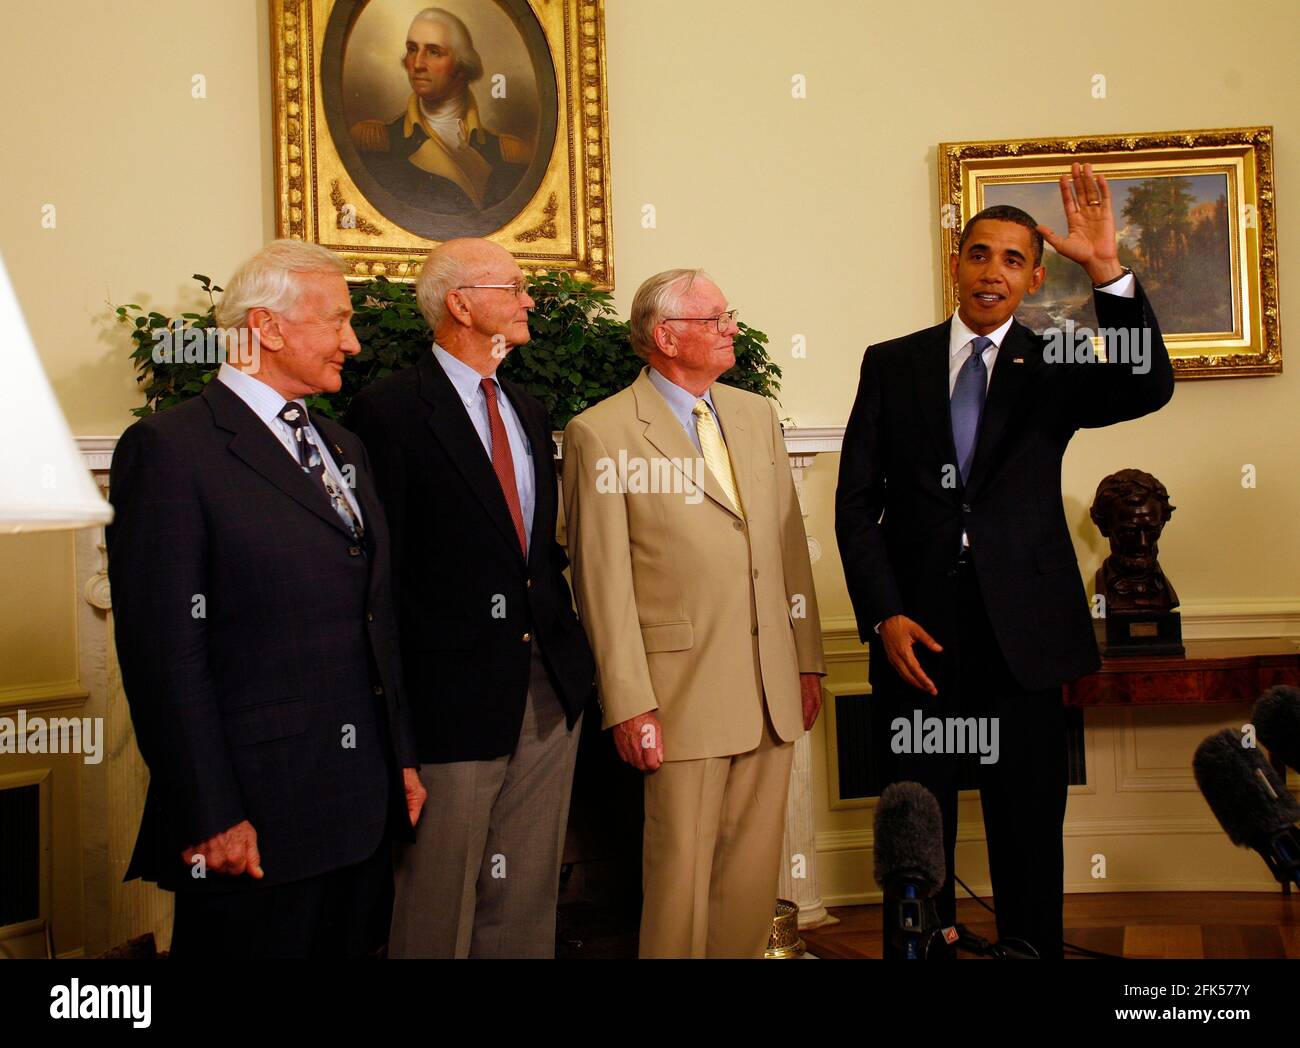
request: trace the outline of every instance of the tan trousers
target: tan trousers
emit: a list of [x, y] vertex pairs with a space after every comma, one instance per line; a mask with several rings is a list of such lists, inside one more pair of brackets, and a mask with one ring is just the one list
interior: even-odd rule
[[755, 750], [733, 756], [668, 762], [646, 777], [643, 858], [643, 901], [639, 955], [643, 958], [762, 958], [768, 941], [775, 910], [793, 744], [779, 741], [765, 718], [764, 736]]

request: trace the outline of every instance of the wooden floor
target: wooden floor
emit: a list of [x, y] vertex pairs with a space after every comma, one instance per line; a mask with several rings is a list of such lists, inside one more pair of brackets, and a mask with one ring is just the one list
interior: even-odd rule
[[[1287, 898], [1278, 893], [1143, 893], [1066, 895], [1064, 909], [1065, 941], [1098, 952], [1131, 958], [1300, 958], [1300, 892]], [[833, 907], [830, 911], [841, 923], [800, 933], [811, 954], [824, 959], [860, 959], [881, 957], [880, 906]], [[993, 916], [975, 901], [967, 898], [958, 901], [958, 920], [972, 932], [991, 940], [997, 939]], [[1066, 959], [1080, 958], [1067, 949]]]

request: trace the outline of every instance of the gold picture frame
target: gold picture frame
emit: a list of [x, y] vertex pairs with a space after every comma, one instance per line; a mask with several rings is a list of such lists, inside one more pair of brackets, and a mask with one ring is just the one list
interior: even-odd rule
[[[1177, 378], [1248, 377], [1282, 372], [1271, 126], [999, 141], [944, 143], [939, 145], [939, 190], [943, 257], [956, 251], [963, 223], [988, 204], [1014, 203], [1060, 234], [1066, 230], [1056, 182], [1076, 162], [1088, 162], [1111, 183], [1123, 263], [1128, 254], [1159, 319]], [[1024, 304], [1059, 317], [1074, 311], [1085, 323], [1091, 307], [1089, 287], [1041, 306], [1028, 298]], [[1039, 300], [1052, 284], [1053, 266], [1077, 269], [1044, 247], [1049, 273]], [[945, 308], [950, 314], [956, 307], [956, 290], [944, 265]]]
[[[414, 279], [428, 250], [452, 236], [484, 236], [514, 253], [525, 272], [566, 270], [607, 290], [614, 284], [603, 0], [436, 0], [470, 32], [468, 50], [482, 56], [479, 76], [464, 97], [470, 100], [458, 126], [463, 158], [466, 141], [488, 159], [445, 168], [453, 151], [439, 141], [421, 115], [416, 78], [425, 75], [403, 67], [403, 35], [427, 0], [270, 0], [277, 236], [319, 243], [340, 255], [350, 266], [349, 278]], [[491, 122], [501, 115], [513, 121], [515, 134], [494, 131]], [[402, 156], [417, 141], [424, 149]]]

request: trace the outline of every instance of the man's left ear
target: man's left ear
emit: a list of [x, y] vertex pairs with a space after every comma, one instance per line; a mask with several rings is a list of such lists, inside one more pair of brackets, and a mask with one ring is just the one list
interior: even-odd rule
[[1033, 273], [1030, 284], [1027, 290], [1027, 295], [1033, 295], [1040, 289], [1045, 279], [1046, 271], [1044, 266], [1040, 265], [1035, 267]]

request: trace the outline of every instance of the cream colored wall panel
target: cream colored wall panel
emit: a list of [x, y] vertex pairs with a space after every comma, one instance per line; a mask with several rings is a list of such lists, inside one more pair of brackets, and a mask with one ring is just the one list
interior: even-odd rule
[[0, 696], [20, 701], [27, 690], [52, 685], [66, 690], [78, 677], [74, 543], [70, 532], [0, 536], [0, 596]]
[[1196, 749], [1205, 737], [1227, 727], [1239, 729], [1250, 720], [1252, 706], [1234, 704], [1230, 706], [1153, 707], [1119, 711], [1119, 731], [1115, 741], [1117, 793], [1152, 791], [1159, 792], [1199, 792], [1192, 770], [1192, 762]]

